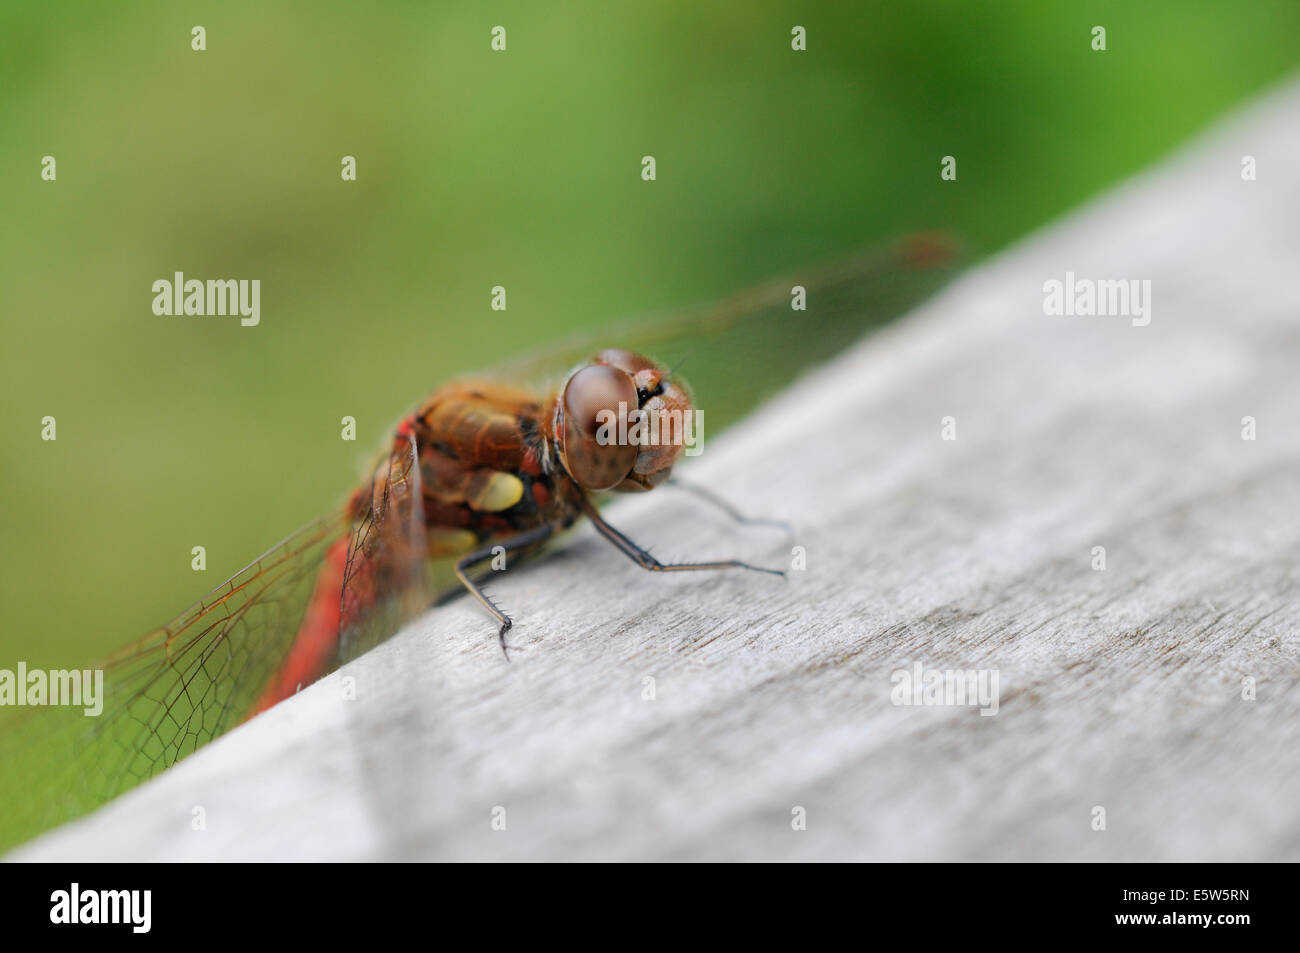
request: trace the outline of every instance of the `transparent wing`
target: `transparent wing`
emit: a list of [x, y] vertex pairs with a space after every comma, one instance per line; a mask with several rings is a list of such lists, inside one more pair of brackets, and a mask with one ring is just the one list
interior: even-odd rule
[[0, 844], [8, 845], [85, 812], [163, 770], [245, 717], [262, 687], [288, 651], [329, 546], [346, 531], [342, 518], [309, 525], [264, 554], [165, 626], [81, 673], [102, 681], [102, 712], [88, 716], [82, 707], [0, 707], [0, 802], [6, 806], [0, 818]]
[[426, 576], [423, 522], [418, 518], [419, 480], [413, 441], [400, 442], [347, 512], [310, 524], [261, 556], [171, 622], [84, 672], [102, 672], [102, 712], [92, 717], [81, 707], [0, 707], [0, 849], [88, 811], [158, 773], [273, 702], [337, 667], [340, 661], [390, 635], [430, 601]]
[[[619, 347], [648, 355], [688, 381], [711, 434], [717, 433], [796, 378], [803, 370], [836, 356], [867, 332], [914, 306], [951, 278], [957, 251], [955, 240], [942, 233], [919, 233], [889, 244], [862, 250], [838, 261], [789, 273], [713, 304], [664, 314], [644, 316], [576, 335], [546, 350], [507, 362], [486, 376], [528, 383], [544, 391], [559, 385], [568, 371], [606, 347]], [[794, 310], [794, 287], [804, 288], [804, 310]]]
[[354, 514], [345, 563], [341, 603], [339, 651], [334, 666], [354, 658], [396, 633], [404, 624], [429, 607], [432, 600], [434, 568], [430, 563], [427, 528], [425, 524], [418, 449], [414, 436], [402, 435], [396, 440], [393, 452], [377, 469], [371, 482], [368, 502], [364, 493]]

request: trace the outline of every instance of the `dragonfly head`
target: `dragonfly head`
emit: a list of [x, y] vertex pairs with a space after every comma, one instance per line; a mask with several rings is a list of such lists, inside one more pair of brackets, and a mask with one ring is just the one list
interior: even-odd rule
[[593, 360], [570, 373], [556, 402], [554, 428], [556, 445], [563, 468], [587, 490], [645, 491], [666, 480], [692, 434], [692, 400], [683, 383], [648, 358], [624, 350], [610, 349], [598, 353]]

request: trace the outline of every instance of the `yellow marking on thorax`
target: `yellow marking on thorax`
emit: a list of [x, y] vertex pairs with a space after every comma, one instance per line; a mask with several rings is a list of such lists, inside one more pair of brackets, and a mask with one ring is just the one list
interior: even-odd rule
[[466, 494], [466, 500], [472, 508], [481, 512], [498, 512], [510, 508], [521, 500], [525, 487], [519, 478], [509, 473], [482, 469], [472, 472]]

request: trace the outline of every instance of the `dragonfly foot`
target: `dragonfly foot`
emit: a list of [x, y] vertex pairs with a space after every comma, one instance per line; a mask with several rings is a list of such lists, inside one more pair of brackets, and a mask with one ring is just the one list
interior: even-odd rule
[[498, 640], [506, 660], [508, 662], [510, 661], [509, 652], [509, 647], [505, 640], [506, 633], [512, 626], [512, 620], [506, 618], [500, 627], [498, 635]]

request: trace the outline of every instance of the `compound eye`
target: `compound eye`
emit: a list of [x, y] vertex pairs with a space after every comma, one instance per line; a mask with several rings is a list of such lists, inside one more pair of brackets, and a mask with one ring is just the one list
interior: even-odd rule
[[583, 436], [594, 439], [602, 423], [617, 426], [618, 420], [626, 418], [627, 413], [638, 408], [637, 391], [630, 377], [619, 369], [603, 365], [589, 365], [576, 372], [569, 380], [564, 393], [566, 415], [577, 425]]
[[592, 490], [606, 489], [619, 483], [632, 470], [640, 447], [627, 441], [629, 411], [638, 410], [636, 386], [625, 371], [605, 365], [589, 365], [574, 373], [566, 385], [563, 396], [564, 408], [563, 449], [567, 470], [583, 486]]

